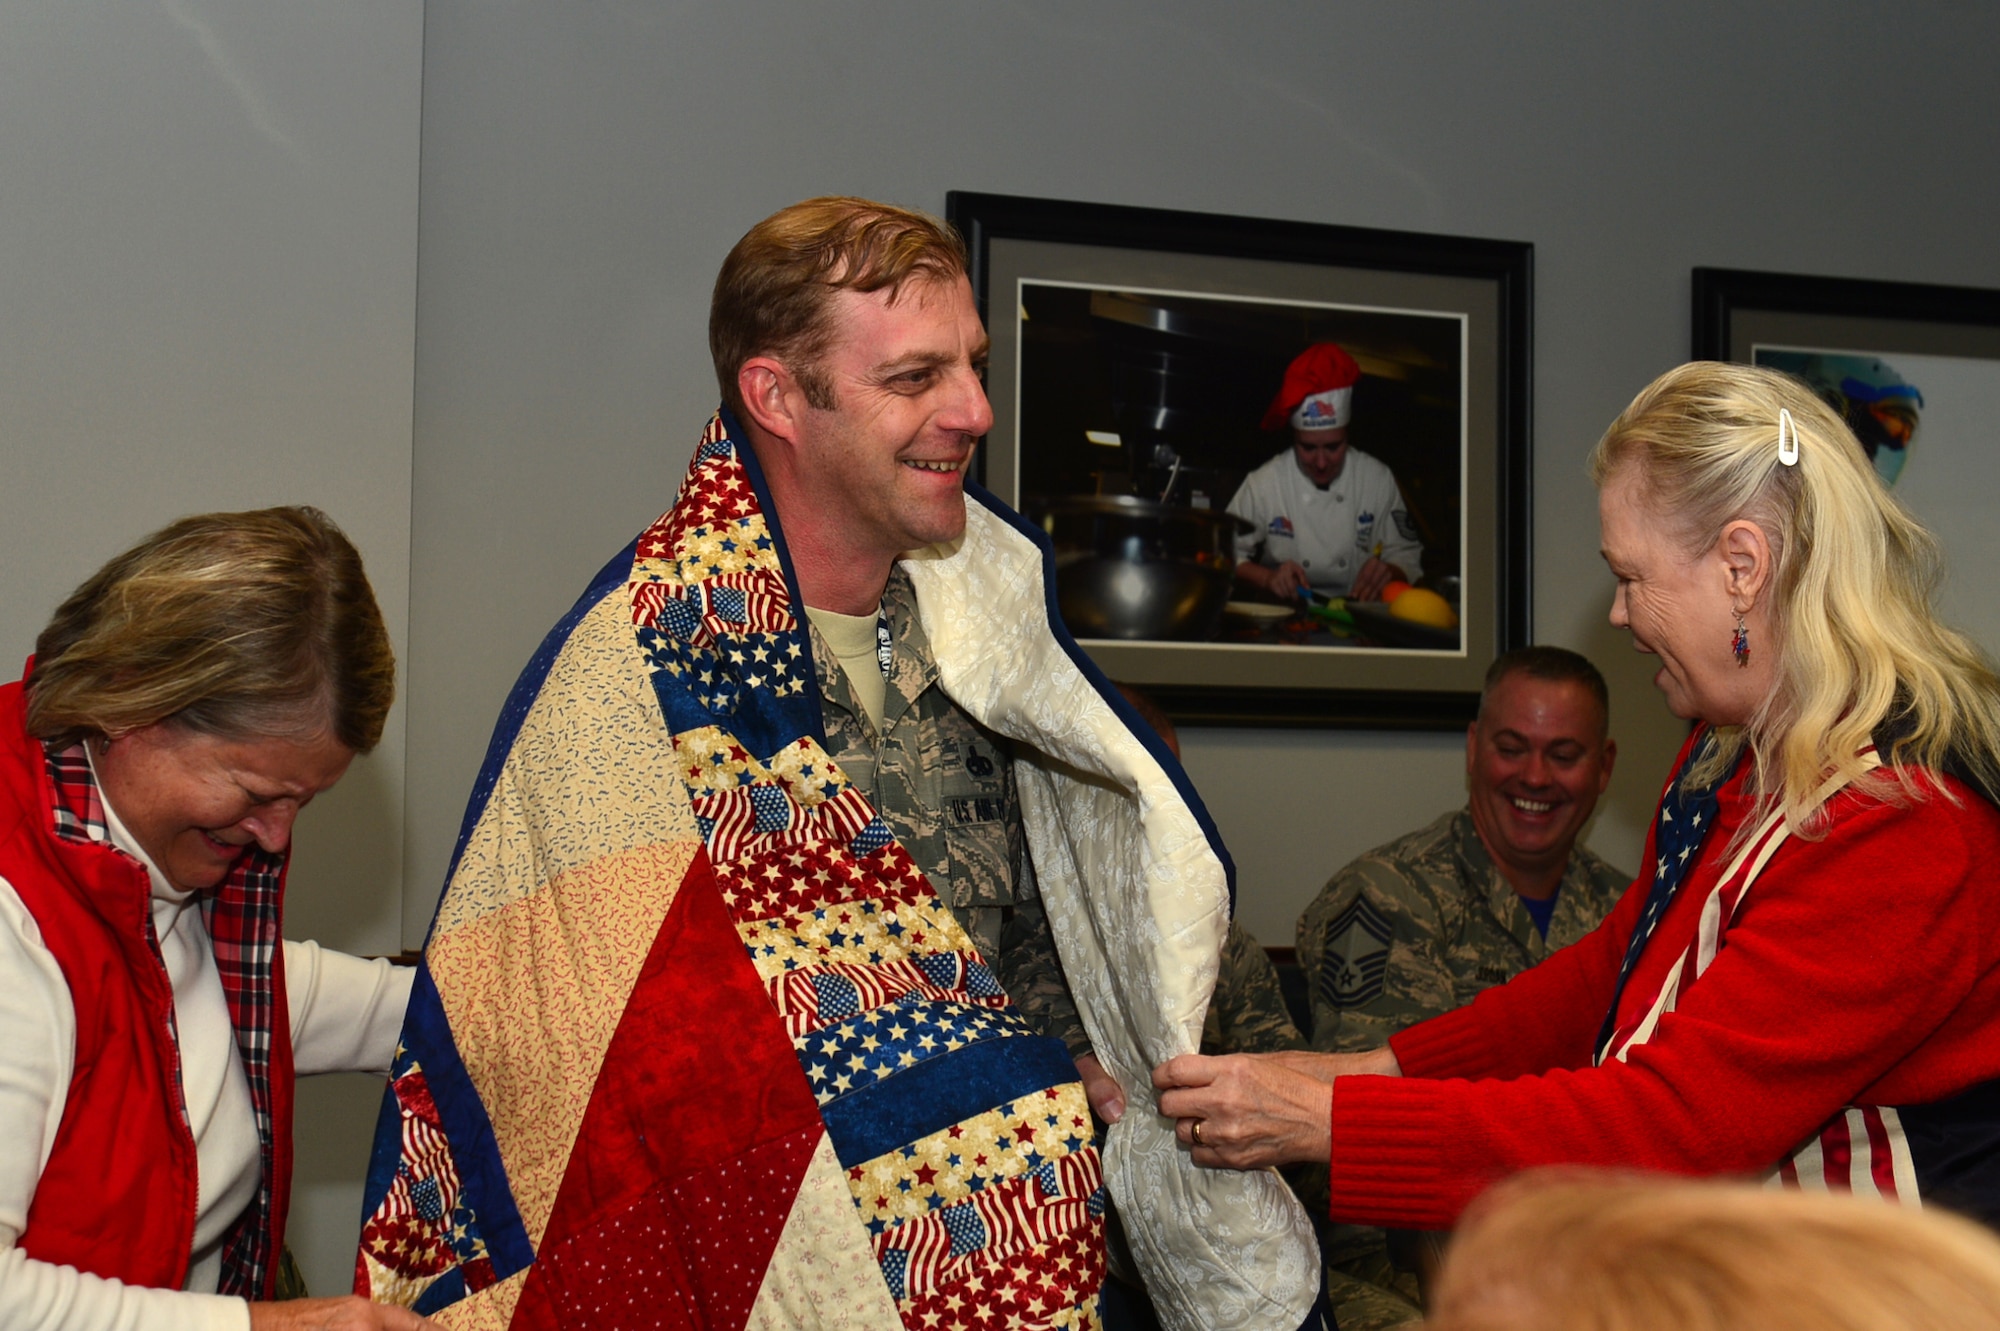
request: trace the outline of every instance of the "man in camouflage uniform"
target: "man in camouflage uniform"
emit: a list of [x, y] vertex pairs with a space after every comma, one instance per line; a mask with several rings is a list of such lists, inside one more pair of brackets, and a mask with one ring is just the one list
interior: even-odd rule
[[[1341, 869], [1300, 916], [1296, 954], [1312, 989], [1312, 1047], [1333, 1053], [1375, 1049], [1402, 1029], [1470, 1002], [1481, 990], [1508, 980], [1599, 925], [1632, 879], [1575, 841], [1612, 775], [1616, 749], [1608, 734], [1608, 692], [1599, 671], [1584, 657], [1557, 647], [1529, 647], [1501, 655], [1486, 675], [1478, 717], [1467, 732], [1468, 804], [1427, 826], [1368, 852]], [[1382, 1230], [1341, 1224], [1327, 1238], [1329, 1264], [1355, 1303], [1351, 1310], [1331, 1284], [1340, 1324], [1347, 1331], [1372, 1331], [1417, 1317], [1409, 1260], [1392, 1264]]]
[[1286, 1008], [1277, 971], [1264, 947], [1233, 919], [1225, 937], [1216, 986], [1204, 1023], [1200, 1052], [1204, 1054], [1231, 1053], [1268, 1053], [1309, 1047]]
[[[843, 631], [840, 618], [808, 607], [814, 663], [819, 679], [827, 749], [849, 779], [862, 789], [951, 909], [1020, 1009], [1047, 1034], [1062, 1040], [1075, 1058], [1090, 1053], [1089, 1041], [1067, 988], [1027, 854], [1006, 741], [977, 725], [944, 695], [919, 618], [909, 575], [898, 566], [890, 572], [877, 619], [858, 626], [866, 631], [865, 653], [843, 662], [828, 639]], [[889, 650], [879, 715], [874, 716], [845, 665], [855, 664], [856, 673], [880, 670], [877, 623], [887, 630]]]
[[1607, 735], [1607, 690], [1594, 665], [1560, 648], [1530, 647], [1500, 656], [1487, 675], [1479, 716], [1467, 732], [1468, 806], [1365, 854], [1339, 871], [1300, 917], [1297, 939], [1299, 961], [1312, 979], [1313, 1048], [1340, 1053], [1377, 1048], [1397, 1031], [1471, 1001], [1480, 991], [1509, 979], [1598, 926], [1632, 879], [1575, 842], [1612, 774], [1616, 745]]
[[754, 227], [732, 251], [717, 284], [709, 337], [724, 401], [757, 457], [810, 629], [829, 752], [911, 852], [1026, 1017], [1068, 1046], [1093, 1109], [1110, 1122], [1123, 1115], [1124, 1095], [1092, 1054], [1062, 974], [1027, 857], [1006, 744], [976, 725], [943, 694], [901, 555], [958, 538], [967, 526], [963, 474], [993, 417], [981, 383], [988, 342], [973, 301], [959, 239], [932, 219], [862, 200], [820, 199], [786, 208]]

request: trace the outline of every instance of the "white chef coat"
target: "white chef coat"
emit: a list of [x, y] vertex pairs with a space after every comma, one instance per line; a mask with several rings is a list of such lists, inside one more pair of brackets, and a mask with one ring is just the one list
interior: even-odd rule
[[1254, 531], [1236, 539], [1236, 559], [1274, 566], [1289, 561], [1302, 565], [1312, 586], [1333, 595], [1344, 594], [1361, 568], [1380, 545], [1380, 557], [1414, 579], [1422, 574], [1422, 547], [1392, 471], [1375, 457], [1349, 446], [1340, 474], [1322, 491], [1299, 469], [1295, 450], [1290, 446], [1250, 473], [1226, 508], [1254, 525]]

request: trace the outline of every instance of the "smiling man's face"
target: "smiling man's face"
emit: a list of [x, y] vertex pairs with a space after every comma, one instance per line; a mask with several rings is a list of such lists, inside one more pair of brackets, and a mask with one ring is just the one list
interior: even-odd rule
[[810, 409], [800, 440], [800, 469], [808, 490], [847, 531], [849, 548], [888, 556], [959, 537], [965, 527], [964, 477], [977, 441], [990, 429], [993, 417], [981, 382], [988, 345], [966, 278], [911, 281], [892, 302], [887, 291], [834, 295], [834, 340], [817, 367], [832, 385], [835, 406]]
[[1487, 694], [1479, 719], [1467, 730], [1467, 761], [1472, 816], [1486, 848], [1509, 877], [1538, 875], [1562, 867], [1610, 778], [1616, 749], [1606, 735], [1606, 717], [1594, 694], [1583, 684], [1572, 680], [1542, 680], [1518, 671], [1500, 679]]

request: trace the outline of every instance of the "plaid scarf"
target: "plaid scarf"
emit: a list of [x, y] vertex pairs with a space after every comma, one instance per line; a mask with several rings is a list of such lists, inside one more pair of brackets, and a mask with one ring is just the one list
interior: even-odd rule
[[[281, 950], [280, 889], [285, 858], [252, 846], [216, 891], [202, 895], [201, 904], [251, 1095], [260, 1144], [260, 1183], [256, 1196], [225, 1237], [218, 1293], [253, 1299], [267, 1297], [275, 1261], [275, 1143], [271, 1070], [276, 971]], [[114, 850], [104, 803], [82, 743], [60, 750], [46, 750], [47, 769], [57, 798], [52, 818], [57, 838], [72, 843], [98, 843]], [[180, 1073], [178, 1034], [170, 1008], [168, 1029], [174, 1041], [175, 1097], [187, 1119]], [[148, 944], [157, 956], [159, 948], [150, 910], [144, 913]]]

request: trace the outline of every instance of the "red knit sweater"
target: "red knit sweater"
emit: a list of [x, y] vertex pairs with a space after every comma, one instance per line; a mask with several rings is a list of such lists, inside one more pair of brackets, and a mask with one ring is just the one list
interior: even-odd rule
[[[1332, 1092], [1331, 1214], [1338, 1220], [1423, 1228], [1446, 1228], [1481, 1190], [1504, 1176], [1536, 1164], [1581, 1163], [1709, 1174], [1766, 1173], [1847, 1104], [1926, 1104], [2000, 1075], [2000, 811], [1947, 777], [1956, 805], [1937, 792], [1903, 808], [1849, 792], [1835, 797], [1823, 839], [1790, 838], [1761, 873], [1713, 963], [1626, 1062], [1591, 1067], [1592, 1051], [1651, 873], [1594, 933], [1470, 1004], [1391, 1038], [1404, 1078], [1341, 1077]], [[1748, 765], [1721, 789], [1719, 821], [1640, 959], [1621, 999], [1620, 1022], [1642, 1013], [1697, 930], [1701, 908], [1726, 863], [1729, 839], [1752, 809], [1744, 787]]]

